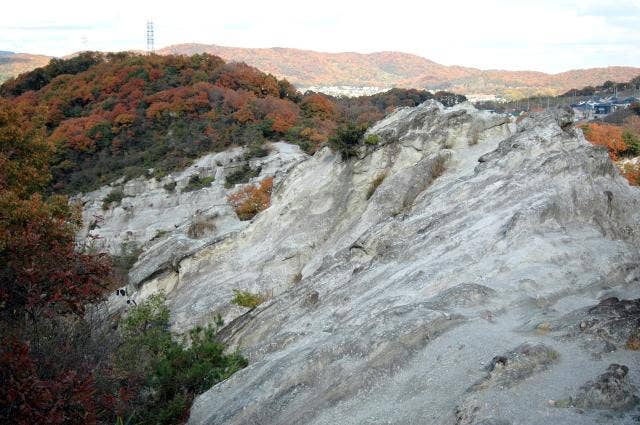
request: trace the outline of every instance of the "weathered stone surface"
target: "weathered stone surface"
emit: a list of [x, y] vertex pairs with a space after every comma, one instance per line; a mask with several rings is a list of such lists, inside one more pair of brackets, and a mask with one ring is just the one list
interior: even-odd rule
[[610, 364], [606, 372], [599, 376], [596, 380], [588, 382], [579, 388], [577, 395], [566, 400], [561, 400], [555, 403], [560, 407], [575, 407], [581, 409], [589, 409], [628, 410], [637, 405], [640, 399], [637, 395], [637, 389], [629, 383], [629, 369], [626, 365]]
[[554, 324], [554, 328], [566, 336], [576, 338], [590, 347], [608, 352], [626, 348], [628, 343], [640, 335], [640, 299], [628, 300], [621, 300], [616, 297], [609, 297], [600, 301], [597, 305], [585, 307], [572, 312], [558, 319]]
[[[451, 424], [455, 423], [602, 424], [600, 416], [549, 406], [549, 401], [573, 392], [603, 369], [602, 362], [637, 365], [637, 352], [622, 349], [604, 353], [598, 361], [574, 339], [562, 338], [554, 323], [565, 315], [609, 297], [640, 298], [640, 192], [619, 176], [604, 150], [593, 148], [571, 124], [571, 115], [563, 110], [531, 115], [516, 126], [500, 115], [476, 111], [469, 104], [447, 109], [432, 101], [417, 107], [398, 110], [369, 130], [383, 138], [379, 146], [363, 148], [358, 157], [345, 162], [326, 147], [290, 170], [274, 190], [271, 207], [259, 214], [249, 225], [178, 260], [178, 267], [141, 279], [140, 292], [148, 285], [175, 283], [169, 295], [174, 330], [181, 333], [222, 313], [228, 325], [219, 336], [232, 350], [239, 346], [251, 364], [197, 398], [191, 410], [190, 424]], [[511, 366], [519, 364], [509, 353], [526, 342], [534, 353], [558, 353], [557, 360], [522, 373], [505, 388], [494, 366], [488, 386], [466, 391], [488, 374], [484, 366], [497, 356], [504, 356]], [[270, 299], [251, 312], [230, 304], [234, 288], [265, 294]], [[369, 199], [372, 181], [383, 173], [387, 176]], [[629, 383], [639, 385], [638, 368], [630, 367]], [[550, 323], [545, 332], [535, 331], [539, 323]], [[634, 413], [629, 410], [621, 420], [626, 422]]]
[[[129, 278], [132, 289], [159, 272], [171, 269], [177, 270], [180, 260], [221, 239], [244, 228], [248, 223], [239, 220], [227, 200], [227, 195], [238, 188], [225, 188], [225, 177], [235, 169], [245, 163], [243, 149], [237, 148], [227, 151], [205, 156], [183, 171], [170, 174], [159, 180], [155, 179], [138, 178], [124, 183], [118, 182], [85, 195], [77, 200], [83, 204], [83, 221], [85, 226], [78, 235], [81, 240], [88, 240], [99, 250], [106, 250], [117, 256], [123, 243], [134, 243], [142, 248], [142, 254], [130, 272]], [[250, 167], [262, 170], [251, 182], [259, 181], [268, 176], [274, 176], [276, 185], [291, 168], [308, 157], [296, 146], [280, 142], [272, 144], [269, 156], [249, 160]], [[183, 191], [192, 175], [215, 178], [210, 186], [191, 191]], [[115, 188], [122, 188], [125, 196], [120, 202], [111, 204], [107, 210], [103, 209], [103, 199]]]
[[485, 369], [488, 374], [471, 387], [468, 391], [478, 391], [493, 386], [497, 386], [501, 388], [507, 388], [514, 385], [536, 373], [546, 369], [559, 359], [559, 354], [554, 350], [548, 347], [543, 344], [533, 345], [525, 343], [510, 351], [504, 354], [494, 357]]

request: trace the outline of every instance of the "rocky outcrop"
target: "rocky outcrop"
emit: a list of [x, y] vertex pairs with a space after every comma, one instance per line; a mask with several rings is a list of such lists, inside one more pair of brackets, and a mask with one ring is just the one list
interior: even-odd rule
[[[166, 271], [176, 271], [181, 260], [193, 254], [204, 247], [246, 227], [248, 223], [240, 221], [227, 200], [228, 194], [238, 189], [235, 185], [226, 185], [226, 177], [243, 166], [249, 166], [257, 175], [249, 180], [249, 185], [268, 176], [274, 176], [277, 184], [294, 165], [308, 158], [297, 146], [280, 142], [272, 144], [269, 154], [263, 157], [245, 159], [245, 150], [238, 148], [202, 157], [191, 166], [180, 172], [173, 173], [158, 179], [139, 178], [128, 181], [119, 181], [83, 196], [77, 200], [83, 204], [83, 221], [85, 225], [78, 236], [81, 241], [90, 243], [96, 249], [120, 256], [122, 248], [130, 244], [141, 250], [140, 257], [129, 273], [130, 289], [135, 290], [144, 282]], [[192, 188], [188, 183], [193, 176], [211, 180], [210, 184]], [[104, 201], [113, 190], [121, 191], [122, 199], [108, 204]]]
[[600, 359], [603, 353], [613, 352], [619, 349], [626, 349], [639, 350], [640, 346], [637, 345], [640, 337], [640, 299], [621, 300], [616, 297], [610, 297], [601, 300], [597, 305], [581, 308], [561, 317], [553, 322], [553, 329], [559, 333], [565, 338], [578, 342], [582, 347], [592, 352], [594, 357]]
[[476, 391], [493, 386], [498, 386], [504, 388], [514, 385], [519, 382], [540, 371], [547, 369], [551, 364], [557, 360], [559, 356], [557, 352], [542, 344], [532, 345], [526, 343], [502, 355], [494, 357], [486, 368], [487, 375], [471, 387], [468, 391]]
[[599, 376], [596, 380], [588, 382], [580, 387], [577, 395], [566, 400], [562, 400], [553, 403], [559, 407], [563, 407], [570, 406], [582, 409], [617, 410], [628, 410], [637, 405], [640, 399], [636, 394], [638, 390], [630, 384], [628, 374], [630, 369], [626, 366], [617, 364], [611, 364], [603, 374]]
[[[589, 424], [603, 423], [599, 413], [553, 408], [548, 402], [578, 391], [582, 384], [603, 371], [603, 362], [629, 365], [628, 380], [636, 386], [640, 378], [636, 352], [622, 348], [595, 356], [556, 321], [613, 296], [621, 300], [640, 297], [640, 193], [620, 176], [605, 151], [592, 147], [572, 125], [570, 112], [559, 110], [528, 116], [516, 125], [501, 115], [477, 111], [467, 104], [447, 109], [432, 101], [416, 107], [399, 109], [369, 130], [381, 138], [379, 145], [362, 147], [356, 158], [344, 160], [326, 147], [289, 170], [274, 188], [271, 206], [254, 218], [248, 226], [209, 239], [201, 248], [170, 260], [172, 277], [152, 272], [151, 258], [141, 257], [138, 267], [147, 262], [150, 271], [139, 278], [138, 297], [148, 288], [168, 287], [174, 331], [183, 332], [221, 313], [227, 324], [219, 336], [231, 349], [240, 348], [251, 364], [197, 398], [191, 410], [190, 424], [451, 424], [455, 423], [536, 424], [546, 423]], [[259, 293], [269, 300], [252, 311], [230, 304], [234, 288]], [[636, 413], [629, 409], [621, 419], [626, 421]]]

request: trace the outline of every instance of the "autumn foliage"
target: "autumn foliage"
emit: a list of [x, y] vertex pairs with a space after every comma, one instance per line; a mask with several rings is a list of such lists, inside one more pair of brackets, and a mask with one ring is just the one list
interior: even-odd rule
[[612, 160], [617, 160], [621, 153], [624, 153], [628, 148], [624, 142], [622, 136], [622, 129], [618, 126], [610, 124], [600, 123], [591, 123], [582, 127], [585, 137], [593, 144], [599, 146], [603, 146], [607, 148]]
[[634, 116], [626, 120], [624, 126], [601, 123], [591, 123], [581, 126], [586, 139], [594, 145], [606, 147], [612, 160], [616, 162], [622, 174], [632, 185], [636, 185], [640, 184], [640, 163], [625, 160], [625, 157], [631, 157], [640, 155], [640, 117]]
[[79, 214], [63, 196], [45, 197], [42, 192], [49, 179], [48, 165], [53, 149], [38, 125], [41, 121], [36, 117], [27, 118], [4, 100], [0, 100], [0, 371], [0, 417], [17, 424], [49, 423], [53, 424], [74, 423], [81, 424], [95, 422], [95, 401], [93, 395], [93, 379], [88, 366], [78, 363], [73, 367], [55, 360], [65, 353], [65, 347], [51, 343], [54, 338], [45, 328], [63, 317], [82, 317], [86, 304], [99, 299], [109, 281], [110, 264], [105, 256], [84, 254], [75, 250], [75, 232], [79, 224]]
[[80, 373], [75, 370], [67, 370], [49, 378], [43, 377], [36, 364], [29, 354], [29, 345], [16, 339], [7, 338], [3, 342], [3, 347], [0, 353], [0, 377], [3, 383], [0, 387], [0, 419], [10, 419], [13, 424], [20, 425], [43, 424], [87, 424], [96, 423], [94, 396], [95, 390], [93, 376], [89, 372]]
[[92, 189], [124, 174], [131, 177], [142, 174], [149, 168], [166, 171], [181, 167], [206, 152], [226, 149], [229, 145], [243, 145], [267, 139], [293, 138], [298, 132], [294, 127], [303, 128], [298, 103], [301, 97], [290, 84], [243, 64], [227, 64], [219, 58], [211, 55], [179, 56], [142, 56], [128, 53], [106, 54], [88, 52], [69, 60], [57, 60], [46, 67], [37, 69], [4, 84], [0, 92], [29, 119], [38, 115], [42, 123], [46, 140], [57, 150], [51, 158], [54, 190], [72, 192]]
[[[95, 189], [124, 175], [129, 178], [146, 174], [150, 168], [160, 175], [185, 166], [204, 153], [223, 150], [231, 146], [260, 145], [266, 141], [288, 140], [312, 154], [332, 136], [340, 125], [353, 121], [359, 124], [370, 124], [398, 106], [413, 106], [435, 96], [426, 91], [394, 89], [386, 93], [354, 99], [336, 98], [317, 93], [301, 94], [289, 83], [242, 63], [226, 63], [218, 57], [206, 54], [190, 56], [144, 56], [131, 53], [104, 54], [95, 52], [85, 52], [69, 60], [55, 59], [48, 65], [8, 81], [0, 87], [0, 93], [28, 122], [39, 121], [44, 140], [56, 151], [49, 159], [52, 176], [51, 187], [57, 193], [73, 193]], [[436, 98], [444, 102], [462, 100], [449, 93]]]
[[238, 191], [230, 195], [228, 199], [240, 220], [249, 220], [269, 206], [273, 184], [273, 177], [268, 177], [261, 181], [257, 186], [249, 185]]
[[157, 298], [154, 305], [141, 303], [120, 320], [106, 316], [98, 306], [114, 278], [107, 255], [86, 253], [74, 243], [80, 221], [80, 211], [61, 195], [45, 196], [50, 175], [48, 167], [56, 148], [42, 127], [46, 114], [27, 116], [7, 101], [0, 100], [0, 423], [23, 425], [40, 424], [97, 424], [132, 423], [144, 425], [184, 423], [196, 395], [245, 366], [248, 362], [237, 353], [225, 355], [225, 347], [216, 340], [215, 332], [222, 323], [221, 318], [216, 320], [216, 327], [192, 330], [189, 347], [175, 339], [169, 330], [169, 312], [163, 299]]
[[0, 105], [0, 188], [0, 210], [3, 218], [0, 222], [0, 299], [4, 313], [10, 317], [21, 313], [25, 310], [31, 314], [48, 313], [60, 310], [71, 311], [81, 314], [86, 303], [99, 296], [102, 291], [102, 280], [108, 273], [108, 264], [103, 257], [80, 254], [75, 251], [75, 232], [80, 224], [78, 211], [69, 205], [66, 198], [55, 196], [45, 199], [40, 192], [48, 181], [47, 165], [51, 147], [45, 140], [40, 130], [32, 126], [6, 102], [2, 101]]

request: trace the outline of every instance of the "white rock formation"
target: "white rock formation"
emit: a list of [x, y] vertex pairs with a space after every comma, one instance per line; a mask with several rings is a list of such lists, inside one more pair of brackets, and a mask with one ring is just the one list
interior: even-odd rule
[[[369, 130], [382, 138], [380, 145], [363, 147], [356, 159], [344, 160], [326, 148], [294, 167], [275, 187], [271, 207], [259, 214], [248, 226], [224, 232], [175, 261], [170, 271], [154, 272], [154, 259], [143, 256], [135, 267], [148, 269], [137, 278], [140, 298], [147, 288], [168, 288], [174, 330], [181, 333], [222, 313], [227, 324], [219, 337], [232, 347], [240, 347], [250, 365], [195, 399], [189, 424], [592, 424], [630, 422], [637, 413], [630, 391], [640, 385], [640, 363], [637, 352], [626, 350], [623, 344], [640, 318], [638, 303], [616, 299], [640, 298], [640, 192], [620, 176], [605, 152], [590, 145], [574, 127], [570, 112], [558, 111], [534, 115], [515, 125], [504, 116], [477, 111], [468, 104], [446, 109], [432, 100], [415, 108], [400, 109]], [[580, 410], [552, 405], [549, 400], [564, 400], [606, 370], [610, 363], [629, 366], [625, 383], [626, 411]], [[235, 288], [268, 294], [270, 299], [252, 312], [229, 304]], [[131, 233], [143, 232], [147, 241], [152, 231], [130, 227]], [[373, 191], [372, 182], [384, 174], [384, 181]]]
[[[87, 241], [97, 249], [119, 255], [124, 244], [130, 243], [142, 249], [142, 255], [130, 272], [130, 282], [133, 290], [138, 288], [139, 284], [160, 272], [177, 267], [180, 260], [201, 248], [244, 228], [248, 223], [239, 220], [227, 200], [228, 194], [239, 189], [235, 187], [225, 188], [225, 177], [246, 163], [243, 158], [244, 152], [240, 147], [231, 150], [202, 157], [191, 166], [180, 172], [173, 173], [161, 179], [138, 178], [124, 183], [120, 181], [85, 195], [78, 200], [83, 206], [83, 228], [78, 234], [79, 241]], [[266, 157], [250, 159], [249, 164], [252, 169], [261, 171], [259, 175], [251, 179], [250, 185], [268, 176], [274, 176], [277, 184], [291, 168], [308, 157], [295, 145], [280, 142], [272, 144], [270, 152]], [[190, 178], [195, 175], [215, 178], [210, 186], [195, 191], [184, 191]], [[125, 196], [120, 202], [113, 202], [105, 209], [104, 200], [113, 189], [122, 190]], [[143, 295], [147, 294], [152, 286], [147, 284]], [[169, 287], [163, 286], [165, 290], [173, 286], [174, 282]]]

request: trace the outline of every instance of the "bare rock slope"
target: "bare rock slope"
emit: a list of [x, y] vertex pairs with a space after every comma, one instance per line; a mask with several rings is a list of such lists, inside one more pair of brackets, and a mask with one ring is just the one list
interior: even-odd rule
[[[574, 424], [633, 423], [639, 416], [637, 390], [640, 385], [640, 356], [628, 343], [637, 336], [640, 290], [640, 192], [621, 178], [604, 150], [593, 148], [573, 126], [569, 112], [561, 110], [531, 115], [516, 125], [503, 116], [461, 105], [447, 109], [432, 101], [415, 108], [401, 108], [369, 130], [381, 138], [379, 145], [362, 147], [356, 158], [344, 160], [327, 148], [290, 169], [275, 187], [271, 207], [259, 214], [249, 225], [207, 244], [179, 261], [173, 270], [170, 297], [174, 330], [181, 333], [222, 313], [228, 323], [219, 336], [233, 348], [239, 347], [249, 360], [249, 366], [198, 397], [191, 410], [190, 424]], [[251, 311], [229, 304], [235, 288], [266, 294], [268, 301]], [[611, 363], [617, 366], [610, 378], [601, 376]], [[139, 283], [140, 292], [156, 276]]]

